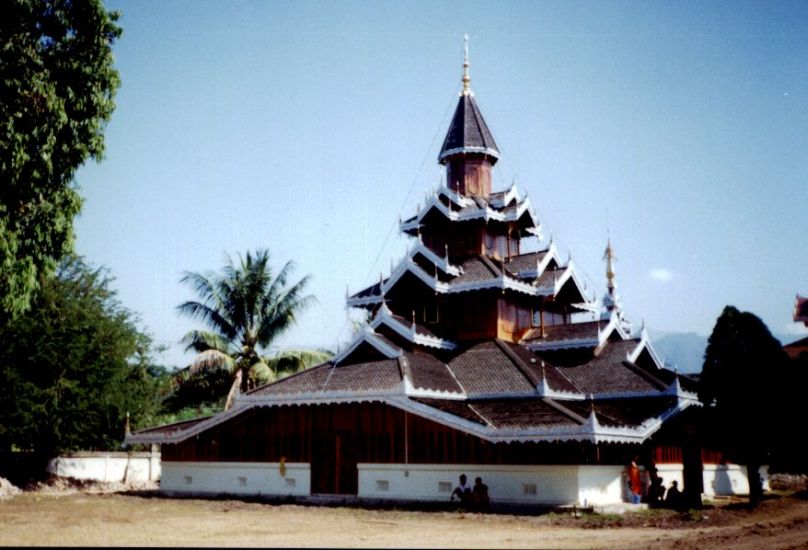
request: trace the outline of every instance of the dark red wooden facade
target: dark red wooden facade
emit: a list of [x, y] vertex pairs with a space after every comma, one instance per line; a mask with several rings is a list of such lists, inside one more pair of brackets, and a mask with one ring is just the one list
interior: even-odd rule
[[311, 463], [312, 493], [357, 494], [357, 463], [466, 464], [624, 464], [638, 453], [658, 463], [681, 462], [681, 451], [678, 447], [662, 444], [649, 447], [625, 444], [593, 444], [584, 442], [550, 443], [493, 443], [381, 403], [357, 403], [334, 405], [285, 406], [257, 408], [178, 444], [167, 444], [162, 446], [162, 459], [166, 461], [297, 462]]

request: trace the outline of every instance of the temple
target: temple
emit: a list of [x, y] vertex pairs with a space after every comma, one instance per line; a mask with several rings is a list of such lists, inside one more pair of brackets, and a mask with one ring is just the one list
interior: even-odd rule
[[[624, 466], [636, 456], [647, 471], [710, 495], [748, 491], [745, 468], [730, 464], [689, 437], [692, 421], [688, 412], [699, 409], [695, 381], [665, 368], [643, 328], [633, 333], [616, 290], [615, 257], [610, 238], [605, 251], [606, 285], [601, 297], [589, 290], [570, 259], [562, 259], [552, 239], [546, 240], [530, 199], [515, 187], [495, 191], [491, 177], [501, 153], [472, 93], [467, 51], [459, 99], [437, 160], [445, 169], [445, 182], [398, 227], [413, 241], [405, 257], [377, 282], [347, 296], [347, 305], [364, 313], [365, 323], [333, 360], [238, 396], [233, 408], [213, 416], [128, 434], [126, 444], [161, 444], [163, 491], [178, 493], [220, 493], [305, 496], [327, 494], [371, 499], [448, 500], [459, 475], [481, 476], [490, 489], [491, 501], [556, 505], [608, 504], [627, 500]], [[698, 467], [696, 478], [685, 476], [687, 462]]]

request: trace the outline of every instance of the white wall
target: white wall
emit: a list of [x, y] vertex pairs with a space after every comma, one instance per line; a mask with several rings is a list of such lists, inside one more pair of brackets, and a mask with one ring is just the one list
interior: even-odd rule
[[598, 504], [604, 504], [621, 501], [620, 485], [622, 466], [540, 465], [509, 466], [505, 465], [475, 465], [393, 464], [360, 463], [358, 496], [369, 498], [407, 499], [441, 501], [448, 500], [462, 472], [467, 476], [469, 483], [473, 485], [475, 477], [479, 476], [488, 487], [491, 501], [507, 503], [533, 503], [547, 505]]
[[[719, 465], [703, 464], [703, 495], [710, 496], [749, 495], [749, 485], [746, 466], [733, 464]], [[658, 475], [663, 478], [663, 484], [666, 489], [670, 487], [672, 481], [676, 480], [681, 490], [684, 485], [682, 464], [657, 464]], [[762, 466], [759, 471], [762, 478], [764, 490], [768, 490], [768, 466]]]
[[160, 479], [161, 473], [160, 452], [136, 452], [132, 453], [118, 452], [84, 452], [57, 457], [50, 460], [47, 467], [47, 471], [58, 476], [87, 480], [93, 480], [105, 482], [132, 482], [155, 481]]
[[285, 472], [281, 476], [280, 463], [208, 462], [177, 462], [163, 461], [160, 491], [169, 492], [248, 494], [254, 495], [301, 496], [310, 495], [310, 465], [306, 463], [285, 463]]

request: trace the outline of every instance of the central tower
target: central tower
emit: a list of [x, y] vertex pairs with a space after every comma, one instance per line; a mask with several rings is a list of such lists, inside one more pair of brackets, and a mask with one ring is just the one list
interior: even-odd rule
[[493, 137], [478, 108], [470, 87], [468, 51], [468, 37], [464, 39], [463, 89], [438, 158], [439, 162], [446, 166], [446, 180], [448, 188], [462, 195], [487, 197], [492, 193], [491, 174], [492, 168], [499, 158], [499, 152]]

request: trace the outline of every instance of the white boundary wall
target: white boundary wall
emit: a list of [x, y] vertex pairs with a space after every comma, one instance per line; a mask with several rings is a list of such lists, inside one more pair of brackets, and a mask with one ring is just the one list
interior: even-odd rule
[[[721, 465], [703, 464], [703, 495], [710, 496], [749, 495], [749, 484], [746, 466], [731, 464]], [[666, 489], [670, 487], [672, 481], [677, 480], [680, 490], [684, 485], [683, 464], [657, 464], [657, 473], [663, 480], [663, 484]], [[761, 466], [759, 470], [764, 490], [769, 490], [768, 466]]]
[[[550, 505], [566, 505], [597, 506], [625, 502], [627, 492], [624, 469], [621, 465], [495, 465], [358, 463], [358, 497], [371, 499], [447, 501], [458, 482], [459, 474], [466, 474], [470, 485], [478, 475], [488, 487], [492, 502]], [[162, 462], [161, 491], [172, 493], [199, 493], [286, 496], [309, 496], [311, 491], [311, 472], [309, 463], [286, 463], [284, 475], [280, 473], [280, 463], [211, 462]], [[706, 496], [748, 494], [749, 488], [746, 467], [737, 465], [703, 465], [704, 492]], [[656, 466], [666, 488], [676, 479], [683, 488], [683, 466], [679, 464], [661, 464]], [[767, 466], [759, 469], [764, 482], [764, 489], [768, 489]]]
[[164, 492], [191, 493], [220, 493], [250, 495], [306, 496], [310, 494], [310, 465], [306, 463], [286, 463], [284, 475], [281, 474], [280, 463], [210, 462], [176, 462], [164, 461], [162, 465], [162, 477], [159, 489]]
[[358, 496], [367, 498], [448, 501], [461, 473], [465, 474], [470, 485], [478, 475], [488, 487], [491, 502], [530, 503], [550, 505], [598, 505], [622, 502], [621, 487], [622, 466], [552, 465], [481, 465], [387, 464], [359, 463]]
[[52, 458], [48, 463], [47, 471], [55, 476], [68, 477], [85, 480], [94, 480], [104, 482], [132, 482], [155, 481], [159, 480], [161, 476], [161, 461], [159, 452], [82, 452]]

